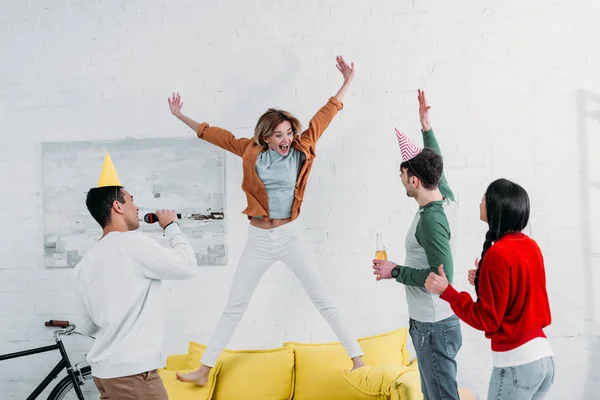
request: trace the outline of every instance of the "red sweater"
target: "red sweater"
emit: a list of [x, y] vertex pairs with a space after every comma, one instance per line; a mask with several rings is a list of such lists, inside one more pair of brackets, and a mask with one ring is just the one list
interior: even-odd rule
[[551, 323], [551, 315], [547, 293], [545, 272], [542, 254], [536, 242], [523, 233], [508, 234], [494, 243], [484, 256], [479, 273], [478, 299], [475, 303], [468, 292], [457, 292], [450, 284], [440, 297], [449, 302], [456, 315], [466, 323], [476, 329], [484, 331], [487, 338], [491, 339], [491, 347], [493, 351], [500, 352], [514, 349], [537, 337], [546, 337], [542, 329]]

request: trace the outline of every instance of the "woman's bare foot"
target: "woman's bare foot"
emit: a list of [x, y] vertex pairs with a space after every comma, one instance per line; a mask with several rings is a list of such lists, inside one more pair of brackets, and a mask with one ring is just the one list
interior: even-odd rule
[[365, 366], [361, 356], [356, 357], [352, 358], [353, 364], [353, 368], [350, 370], [352, 371], [354, 370], [362, 367]]
[[210, 371], [212, 367], [208, 367], [203, 364], [199, 369], [190, 373], [184, 374], [176, 373], [176, 379], [182, 382], [190, 382], [194, 383], [199, 386], [205, 386], [208, 381], [208, 376]]

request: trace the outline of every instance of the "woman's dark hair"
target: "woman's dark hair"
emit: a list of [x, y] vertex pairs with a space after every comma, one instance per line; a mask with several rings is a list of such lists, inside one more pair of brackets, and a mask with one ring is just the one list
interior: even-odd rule
[[485, 255], [493, 243], [497, 241], [508, 233], [522, 231], [528, 224], [530, 213], [530, 203], [528, 194], [520, 185], [502, 178], [494, 181], [488, 186], [485, 195], [485, 202], [489, 229], [488, 229], [475, 279], [475, 290], [478, 291], [479, 272]]

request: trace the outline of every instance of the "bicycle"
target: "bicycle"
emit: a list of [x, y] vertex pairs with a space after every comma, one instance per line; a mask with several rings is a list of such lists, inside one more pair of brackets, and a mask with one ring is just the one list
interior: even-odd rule
[[47, 400], [63, 400], [70, 399], [87, 400], [91, 399], [98, 400], [100, 395], [92, 379], [91, 371], [91, 367], [87, 365], [80, 368], [79, 363], [72, 366], [62, 341], [61, 335], [81, 334], [74, 331], [76, 327], [67, 321], [51, 320], [44, 323], [46, 327], [53, 327], [62, 328], [54, 331], [55, 344], [31, 349], [18, 352], [0, 355], [0, 361], [16, 358], [57, 350], [61, 353], [61, 359], [52, 370], [34, 390], [27, 398], [27, 400], [34, 400], [49, 386], [53, 379], [57, 378], [64, 368], [67, 370], [67, 376], [58, 382], [49, 395]]

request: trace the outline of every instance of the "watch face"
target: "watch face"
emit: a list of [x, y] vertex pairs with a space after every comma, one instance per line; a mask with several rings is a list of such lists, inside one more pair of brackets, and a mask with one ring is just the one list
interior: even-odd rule
[[392, 277], [396, 278], [397, 277], [399, 273], [399, 270], [396, 266], [392, 271], [391, 273]]

